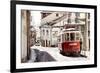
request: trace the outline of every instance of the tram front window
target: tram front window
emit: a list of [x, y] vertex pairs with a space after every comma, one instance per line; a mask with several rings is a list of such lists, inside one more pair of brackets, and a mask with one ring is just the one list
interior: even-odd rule
[[70, 33], [70, 39], [71, 41], [75, 40], [75, 33]]
[[67, 36], [66, 41], [69, 41], [69, 33], [67, 33], [66, 36], [66, 38]]

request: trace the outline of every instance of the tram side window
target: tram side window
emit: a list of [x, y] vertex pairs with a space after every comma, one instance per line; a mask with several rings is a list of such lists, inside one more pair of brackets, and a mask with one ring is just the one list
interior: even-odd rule
[[62, 40], [64, 43], [64, 34], [62, 34]]
[[75, 40], [75, 33], [70, 33], [70, 39], [71, 41]]
[[64, 36], [65, 39], [64, 39], [66, 42], [67, 38], [66, 34], [64, 34], [65, 38]]
[[79, 33], [76, 33], [76, 40], [79, 40], [80, 36], [79, 38]]

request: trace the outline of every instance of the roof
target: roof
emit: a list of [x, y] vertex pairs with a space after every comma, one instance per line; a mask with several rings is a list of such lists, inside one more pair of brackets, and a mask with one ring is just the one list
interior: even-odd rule
[[60, 36], [61, 34], [74, 32], [80, 33], [80, 31], [74, 28], [67, 28], [69, 29], [64, 29], [57, 35]]

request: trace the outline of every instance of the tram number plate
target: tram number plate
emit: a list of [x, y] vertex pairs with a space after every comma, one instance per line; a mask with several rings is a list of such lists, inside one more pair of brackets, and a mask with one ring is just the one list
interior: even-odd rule
[[76, 43], [71, 43], [68, 45], [72, 46], [76, 46], [78, 44]]

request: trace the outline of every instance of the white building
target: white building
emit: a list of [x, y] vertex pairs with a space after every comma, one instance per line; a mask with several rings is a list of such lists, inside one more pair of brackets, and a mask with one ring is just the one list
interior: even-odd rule
[[40, 35], [41, 45], [45, 47], [49, 47], [51, 45], [51, 41], [50, 43], [52, 35], [51, 34], [51, 30], [52, 28], [48, 25], [44, 25], [40, 27]]

